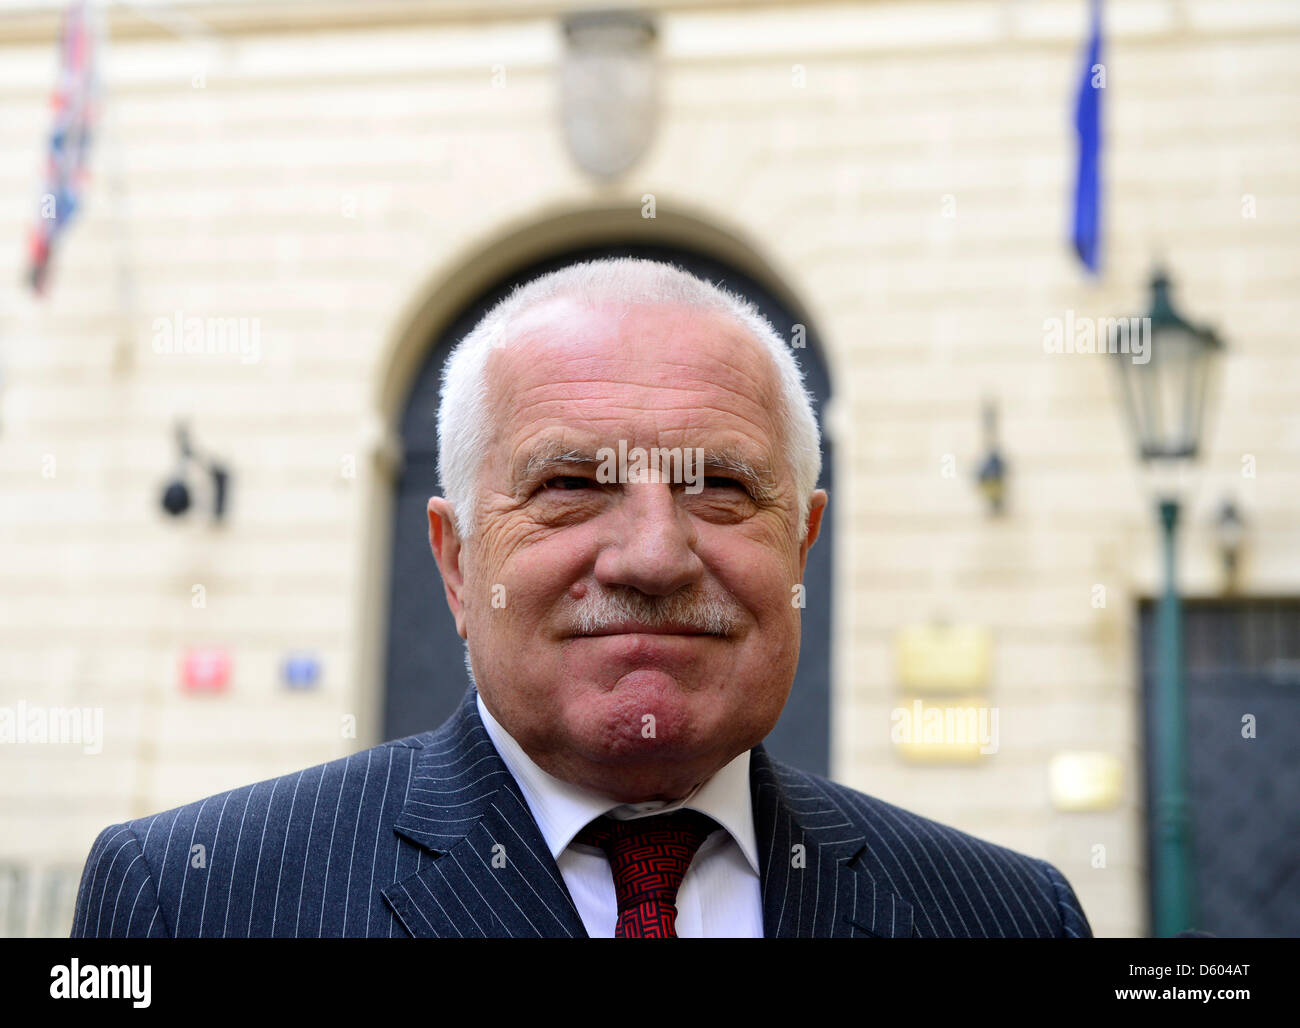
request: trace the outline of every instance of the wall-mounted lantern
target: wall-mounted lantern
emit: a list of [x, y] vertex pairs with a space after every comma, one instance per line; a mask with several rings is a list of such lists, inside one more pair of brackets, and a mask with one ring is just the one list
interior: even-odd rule
[[1224, 570], [1227, 591], [1231, 591], [1235, 587], [1240, 555], [1245, 536], [1246, 525], [1235, 503], [1230, 499], [1224, 498], [1214, 522], [1214, 529]]
[[213, 521], [219, 523], [224, 519], [230, 483], [230, 474], [225, 466], [210, 457], [195, 450], [190, 441], [188, 430], [184, 423], [177, 423], [176, 436], [179, 453], [178, 467], [174, 477], [165, 485], [160, 503], [168, 515], [178, 517], [186, 513], [191, 505], [191, 494], [188, 482], [188, 471], [191, 463], [197, 464], [209, 473], [211, 484]]
[[1000, 516], [1005, 509], [1007, 465], [999, 450], [997, 428], [997, 407], [993, 401], [985, 401], [983, 408], [983, 429], [985, 454], [977, 473], [977, 486], [987, 502], [991, 516]]

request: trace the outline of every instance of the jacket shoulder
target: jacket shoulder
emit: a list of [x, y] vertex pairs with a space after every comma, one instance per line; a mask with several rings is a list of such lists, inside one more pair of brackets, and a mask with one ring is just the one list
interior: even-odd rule
[[304, 789], [335, 783], [359, 788], [366, 776], [374, 773], [375, 768], [409, 766], [411, 755], [425, 744], [434, 733], [429, 732], [383, 743], [361, 751], [282, 775], [213, 794], [198, 800], [123, 823], [140, 838], [148, 856], [154, 854], [160, 834], [174, 840], [177, 833], [213, 817], [228, 818], [233, 810], [249, 815], [280, 805], [285, 797], [301, 796]]
[[[363, 824], [371, 834], [396, 817], [409, 782], [414, 755], [434, 740], [434, 731], [402, 738], [294, 772], [223, 791], [189, 803], [104, 828], [93, 843], [82, 873], [71, 936], [164, 936], [193, 933], [178, 923], [190, 914], [201, 881], [206, 893], [208, 867], [220, 872], [227, 887], [249, 892], [249, 906], [265, 872], [275, 869], [279, 878], [285, 866], [303, 867], [309, 846], [317, 846], [328, 864], [335, 840], [354, 841]], [[207, 924], [207, 907], [199, 914], [199, 926]]]
[[1061, 872], [1050, 863], [959, 830], [834, 781], [773, 761], [772, 771], [793, 803], [806, 803], [813, 809], [831, 808], [866, 839], [859, 861], [877, 880], [916, 908], [915, 924], [918, 934], [946, 935], [1088, 937], [1092, 934], [1075, 894]]

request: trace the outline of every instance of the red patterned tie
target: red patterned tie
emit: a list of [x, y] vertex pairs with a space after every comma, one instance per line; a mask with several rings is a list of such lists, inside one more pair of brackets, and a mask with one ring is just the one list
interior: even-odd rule
[[697, 811], [683, 810], [629, 820], [619, 820], [604, 816], [593, 821], [578, 834], [575, 841], [600, 848], [607, 854], [613, 874], [618, 910], [615, 938], [675, 938], [676, 897], [684, 876], [697, 850], [707, 836], [720, 826], [712, 819]]

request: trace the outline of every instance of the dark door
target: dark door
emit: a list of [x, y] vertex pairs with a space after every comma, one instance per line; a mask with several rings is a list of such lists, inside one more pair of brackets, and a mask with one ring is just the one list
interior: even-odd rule
[[[483, 313], [519, 283], [576, 261], [615, 256], [631, 256], [671, 261], [697, 275], [750, 298], [787, 341], [796, 322], [807, 327], [806, 346], [791, 351], [802, 365], [820, 423], [831, 386], [813, 329], [801, 312], [793, 311], [752, 278], [712, 258], [673, 248], [635, 244], [584, 248], [560, 254], [524, 268], [500, 282], [459, 315], [435, 342], [414, 380], [400, 425], [406, 458], [395, 496], [384, 727], [385, 738], [398, 738], [439, 726], [453, 711], [468, 684], [462, 644], [444, 598], [441, 579], [429, 547], [425, 509], [429, 497], [438, 493], [436, 419], [442, 365], [451, 347], [471, 329]], [[779, 724], [765, 743], [774, 757], [824, 776], [829, 768], [831, 575], [834, 540], [829, 511], [808, 559], [800, 662], [792, 693]], [[823, 464], [819, 486], [831, 490], [832, 458], [823, 428]]]
[[[1198, 913], [1195, 927], [1227, 937], [1300, 936], [1300, 761], [1295, 753], [1300, 727], [1300, 600], [1189, 601], [1185, 606], [1184, 643], [1187, 722], [1188, 787]], [[1155, 670], [1155, 606], [1145, 601], [1140, 609], [1147, 754], [1152, 754], [1152, 699]], [[1148, 854], [1155, 827], [1148, 812]], [[1244, 731], [1247, 716], [1253, 721], [1253, 739]]]

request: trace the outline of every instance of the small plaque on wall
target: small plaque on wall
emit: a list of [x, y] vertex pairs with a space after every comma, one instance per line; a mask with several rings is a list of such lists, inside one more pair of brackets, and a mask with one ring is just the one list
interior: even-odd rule
[[1057, 810], [1069, 812], [1094, 812], [1112, 809], [1118, 805], [1122, 796], [1122, 764], [1117, 756], [1105, 752], [1072, 751], [1059, 753], [1053, 757], [1049, 769], [1049, 787], [1052, 804]]
[[898, 675], [901, 688], [908, 693], [976, 693], [986, 689], [991, 674], [992, 642], [988, 629], [973, 625], [926, 624], [907, 626], [899, 630], [896, 640]]
[[184, 692], [192, 694], [207, 694], [224, 692], [228, 687], [231, 673], [232, 661], [228, 652], [220, 648], [193, 648], [186, 651], [182, 659], [181, 670], [181, 685]]
[[313, 690], [319, 685], [321, 674], [321, 662], [314, 653], [298, 651], [287, 655], [282, 664], [282, 677], [285, 687], [291, 690]]
[[999, 709], [988, 705], [982, 695], [924, 700], [916, 698], [894, 709], [891, 714], [891, 739], [899, 755], [909, 762], [928, 763], [976, 763], [983, 757], [997, 752], [999, 745]]

